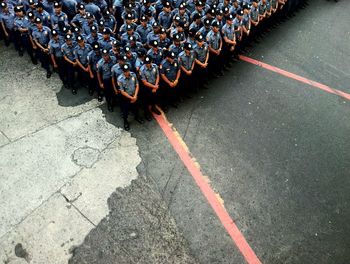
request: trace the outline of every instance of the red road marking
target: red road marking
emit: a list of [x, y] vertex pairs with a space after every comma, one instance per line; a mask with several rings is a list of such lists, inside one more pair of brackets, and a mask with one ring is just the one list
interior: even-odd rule
[[196, 183], [221, 222], [224, 227], [242, 254], [246, 261], [250, 264], [261, 264], [261, 262], [258, 258], [255, 253], [249, 245], [243, 235], [238, 228], [228, 213], [223, 205], [220, 201], [217, 195], [213, 190], [210, 185], [206, 180], [200, 170], [196, 165], [187, 147], [182, 140], [172, 128], [172, 126], [167, 120], [163, 112], [162, 115], [158, 115], [154, 114], [153, 115], [156, 120], [176, 152], [194, 179]]
[[[228, 213], [216, 194], [208, 183], [198, 167], [196, 165], [186, 145], [173, 129], [171, 124], [167, 120], [163, 112], [162, 115], [152, 114], [156, 120], [176, 152], [194, 179], [196, 183], [226, 230], [242, 254], [248, 264], [261, 264], [261, 262], [244, 237]], [[307, 84], [314, 87], [339, 96], [344, 98], [350, 101], [350, 94], [341, 91], [320, 83], [316, 82], [279, 68], [245, 56], [239, 55], [240, 60], [253, 64], [287, 77]]]
[[330, 87], [326, 85], [313, 81], [295, 74], [284, 70], [279, 68], [248, 57], [240, 55], [240, 57], [239, 55], [240, 60], [253, 64], [266, 69], [295, 80], [305, 83], [314, 87], [325, 91], [329, 93], [337, 95], [344, 98], [348, 100], [350, 100], [350, 94], [341, 91]]

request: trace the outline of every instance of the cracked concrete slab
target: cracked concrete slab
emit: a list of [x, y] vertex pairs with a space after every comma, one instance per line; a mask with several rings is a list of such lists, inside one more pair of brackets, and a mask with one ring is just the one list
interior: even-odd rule
[[[98, 224], [101, 219], [107, 215], [109, 211], [107, 203], [107, 199], [115, 190], [116, 186], [123, 187], [130, 185], [132, 179], [136, 179], [138, 175], [136, 168], [141, 161], [140, 157], [139, 157], [135, 139], [131, 138], [130, 134], [124, 131], [123, 131], [119, 139], [110, 144], [105, 150], [98, 155], [98, 161], [89, 169], [84, 169], [75, 176], [73, 180], [68, 183], [61, 189], [61, 193], [91, 221], [96, 225]], [[132, 145], [124, 146], [120, 144], [121, 139], [123, 143], [126, 140], [133, 143]]]
[[[5, 202], [0, 203], [0, 237], [13, 228], [16, 224], [22, 220], [50, 196], [68, 182], [82, 170], [85, 166], [80, 166], [70, 158], [76, 150], [87, 147], [99, 150], [101, 152], [121, 135], [121, 130], [111, 125], [104, 120], [100, 109], [94, 109], [73, 118], [69, 118], [55, 125], [46, 128], [38, 132], [7, 145], [0, 149], [0, 181], [2, 187], [0, 191], [0, 200]], [[118, 163], [107, 165], [111, 168], [118, 167]], [[114, 182], [115, 187], [119, 186], [117, 182]], [[96, 174], [95, 177], [101, 177]]]
[[102, 220], [88, 235], [80, 246], [74, 249], [73, 255], [69, 261], [70, 264], [112, 264], [149, 263], [156, 264], [173, 263], [194, 264], [198, 262], [192, 257], [186, 241], [183, 237], [161, 196], [153, 190], [147, 178], [140, 176], [129, 185], [125, 189], [119, 188], [112, 194], [108, 200], [110, 211], [109, 215]]
[[8, 138], [1, 132], [0, 133], [0, 147], [10, 142]]
[[73, 248], [83, 242], [85, 236], [94, 226], [79, 213], [76, 209], [66, 202], [63, 196], [59, 193], [55, 193], [41, 206], [32, 214], [22, 222], [4, 238], [0, 240], [0, 263], [16, 264], [39, 263], [43, 263], [58, 264], [67, 263]]
[[2, 59], [0, 63], [0, 92], [0, 112], [5, 114], [0, 115], [0, 131], [6, 134], [10, 140], [14, 140], [34, 132], [53, 123], [60, 121], [70, 116], [76, 115], [100, 105], [97, 101], [88, 95], [86, 91], [78, 91], [78, 96], [73, 96], [69, 90], [62, 88], [61, 80], [54, 74], [51, 79], [46, 79], [45, 72], [38, 66], [33, 66], [27, 57], [19, 58], [14, 49], [2, 47], [4, 43], [0, 42], [0, 56]]

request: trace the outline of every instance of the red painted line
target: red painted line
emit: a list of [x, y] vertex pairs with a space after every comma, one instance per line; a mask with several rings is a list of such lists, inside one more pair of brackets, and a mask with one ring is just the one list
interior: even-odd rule
[[222, 203], [205, 178], [198, 167], [196, 165], [187, 147], [182, 140], [172, 128], [172, 126], [167, 120], [164, 114], [160, 115], [155, 115], [154, 113], [154, 117], [183, 163], [194, 179], [196, 183], [221, 222], [224, 227], [245, 259], [247, 263], [252, 264], [261, 264], [261, 262], [256, 255], [226, 210]]
[[330, 87], [326, 85], [308, 79], [295, 74], [284, 70], [279, 68], [262, 62], [242, 55], [239, 56], [240, 60], [253, 64], [266, 69], [287, 77], [307, 84], [316, 88], [320, 89], [329, 93], [337, 95], [344, 98], [348, 100], [350, 100], [350, 94], [341, 91]]

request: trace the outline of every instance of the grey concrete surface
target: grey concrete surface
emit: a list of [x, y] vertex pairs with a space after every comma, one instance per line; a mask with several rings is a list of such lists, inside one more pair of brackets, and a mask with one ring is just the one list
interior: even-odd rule
[[[92, 241], [91, 247], [107, 246], [104, 251], [107, 255], [102, 262], [99, 249], [88, 252], [96, 257], [87, 261], [89, 263], [130, 263], [145, 260], [151, 262], [196, 263], [188, 253], [186, 244], [173, 219], [157, 194], [150, 189], [145, 180], [139, 180], [126, 190], [124, 199], [113, 201], [138, 175], [136, 168], [141, 161], [135, 139], [128, 133], [107, 121], [105, 106], [99, 103], [84, 90], [79, 90], [77, 96], [73, 96], [69, 90], [64, 89], [55, 74], [51, 79], [47, 80], [43, 71], [30, 63], [27, 57], [19, 58], [14, 51], [0, 45], [0, 69], [0, 110], [2, 114], [0, 120], [0, 262], [8, 264], [20, 263], [51, 264], [68, 263], [73, 253], [72, 263], [85, 263], [86, 252], [85, 241]], [[108, 116], [113, 120], [119, 120], [118, 113]], [[129, 237], [131, 243], [125, 245]], [[122, 212], [122, 207], [128, 210]]]
[[[0, 45], [1, 49], [1, 69], [0, 76], [1, 82], [0, 111], [7, 114], [0, 116], [0, 131], [11, 140], [14, 140], [39, 130], [54, 123], [69, 117], [74, 116], [87, 110], [92, 109], [99, 105], [97, 100], [91, 100], [86, 91], [80, 91], [79, 96], [73, 97], [68, 90], [63, 89], [58, 77], [55, 75], [50, 79], [46, 79], [45, 72], [40, 69], [40, 66], [34, 66], [27, 57], [19, 58], [13, 48], [5, 48], [2, 41]], [[65, 103], [61, 106], [61, 101]]]
[[73, 207], [67, 202], [61, 194], [55, 193], [33, 213], [29, 215], [18, 225], [11, 231], [0, 239], [0, 259], [1, 263], [51, 263], [56, 264], [67, 263], [72, 249], [76, 245], [82, 243], [85, 236], [94, 226]]
[[0, 146], [7, 144], [10, 140], [8, 138], [5, 134], [1, 133], [0, 134]]
[[[98, 152], [104, 152], [106, 148], [120, 136], [121, 131], [109, 125], [100, 121], [102, 116], [100, 110], [91, 110], [75, 118], [69, 118], [52, 126], [47, 127], [37, 132], [5, 146], [0, 149], [0, 154], [2, 158], [0, 162], [0, 168], [2, 190], [0, 196], [2, 201], [7, 201], [0, 205], [0, 213], [2, 222], [0, 231], [0, 236], [5, 235], [7, 231], [17, 224], [64, 185], [69, 182], [76, 176], [81, 174], [84, 167], [80, 165], [74, 158], [74, 154], [81, 149], [88, 147], [94, 149]], [[97, 155], [91, 166], [98, 160]]]
[[154, 191], [147, 178], [140, 176], [138, 179], [133, 181], [132, 184], [124, 189], [119, 189], [109, 198], [108, 203], [110, 210], [110, 214], [86, 237], [84, 242], [81, 246], [74, 249], [73, 257], [68, 262], [72, 264], [95, 263], [113, 264], [111, 263], [152, 263], [156, 264], [167, 263], [187, 263], [185, 264], [197, 263], [189, 254], [187, 244], [176, 226], [176, 224], [165, 204], [158, 193]]

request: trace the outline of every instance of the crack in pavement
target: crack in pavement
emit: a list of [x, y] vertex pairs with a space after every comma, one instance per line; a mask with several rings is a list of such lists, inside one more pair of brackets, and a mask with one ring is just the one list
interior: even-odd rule
[[[61, 193], [62, 188], [63, 188], [73, 181], [74, 178], [78, 175], [85, 169], [89, 169], [93, 167], [101, 158], [101, 154], [113, 144], [118, 137], [119, 141], [121, 137], [116, 134], [105, 146], [101, 151], [95, 148], [87, 146], [80, 147], [75, 150], [71, 156], [79, 149], [87, 148], [96, 149], [99, 153], [95, 161], [89, 167], [77, 164], [72, 158], [71, 160], [76, 165], [81, 168], [73, 174], [67, 176], [68, 181], [63, 184], [54, 192], [45, 199], [37, 206], [34, 208], [27, 214], [23, 217], [4, 233], [0, 238], [0, 240], [7, 236], [13, 230], [30, 216], [33, 214], [46, 203], [47, 203], [50, 198], [57, 193]], [[38, 132], [46, 128], [53, 126], [63, 131], [65, 131], [58, 125], [61, 123], [73, 118], [76, 118], [85, 113], [95, 109], [90, 109], [90, 110], [83, 112], [73, 116], [70, 116], [56, 123], [41, 129], [37, 131], [9, 143], [14, 143], [19, 140], [33, 135]], [[79, 196], [73, 199], [72, 201], [78, 200]], [[7, 145], [9, 144], [4, 144]]]
[[[46, 125], [44, 125], [31, 132], [27, 134], [14, 139], [9, 141], [9, 142], [1, 146], [0, 145], [0, 149], [12, 143], [14, 143], [24, 138], [32, 136], [41, 131], [52, 126], [55, 126], [64, 121], [69, 120], [69, 119], [78, 117], [83, 114], [86, 113], [87, 113], [99, 107], [99, 105], [84, 110], [84, 111], [71, 115], [68, 116], [60, 120], [55, 121]], [[4, 134], [3, 131], [2, 133]]]
[[68, 203], [85, 219], [91, 224], [95, 227], [96, 227], [96, 223], [95, 225], [86, 215], [84, 215], [78, 207], [74, 205], [74, 202], [80, 197], [77, 197], [77, 198], [73, 200], [69, 200], [61, 191], [58, 191], [58, 192], [66, 201]]

